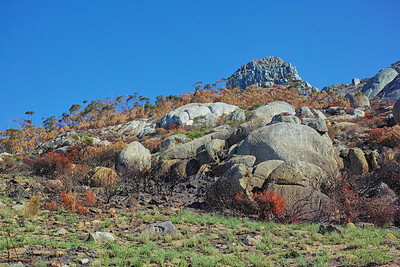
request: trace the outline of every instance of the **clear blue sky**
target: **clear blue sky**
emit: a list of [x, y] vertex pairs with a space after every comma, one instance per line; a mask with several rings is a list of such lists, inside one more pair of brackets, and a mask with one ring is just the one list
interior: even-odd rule
[[1, 94], [0, 117], [0, 131], [13, 126], [11, 120], [23, 118], [25, 111], [34, 110], [35, 124], [41, 124], [41, 118], [66, 113], [72, 104], [137, 92], [154, 100], [157, 95], [181, 94], [193, 90], [192, 85], [199, 81], [212, 83], [221, 78], [227, 78], [243, 64], [253, 59], [269, 56], [278, 56], [296, 66], [301, 77], [320, 89], [334, 83], [350, 83], [353, 77], [371, 77], [381, 69], [400, 59], [400, 0], [320, 1], [297, 0], [223, 1], [142, 1], [63, 1], [53, 0], [45, 1], [1, 0], [0, 5], [0, 86]]

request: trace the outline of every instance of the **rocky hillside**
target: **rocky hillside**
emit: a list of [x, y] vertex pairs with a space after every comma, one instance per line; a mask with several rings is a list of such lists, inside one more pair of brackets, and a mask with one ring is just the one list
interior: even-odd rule
[[[262, 245], [256, 236], [270, 233], [260, 228], [249, 230], [250, 221], [261, 221], [291, 223], [319, 223], [305, 244], [292, 246], [290, 241], [281, 242], [287, 259], [299, 257], [299, 246], [305, 251], [313, 244], [337, 244], [335, 255], [323, 262], [332, 265], [381, 264], [395, 262], [400, 252], [400, 151], [400, 100], [394, 105], [365, 96], [360, 90], [377, 79], [353, 80], [352, 92], [346, 92], [346, 85], [330, 87], [338, 90], [312, 91], [306, 96], [294, 86], [273, 85], [269, 88], [253, 86], [251, 90], [217, 88], [207, 85], [197, 88], [196, 93], [162, 98], [154, 105], [141, 96], [130, 109], [126, 104], [136, 97], [118, 98], [114, 101], [94, 101], [83, 108], [76, 104], [58, 120], [47, 120], [46, 128], [36, 127], [28, 121], [23, 122], [20, 129], [9, 129], [2, 133], [0, 161], [0, 208], [5, 228], [3, 235], [18, 228], [19, 238], [6, 234], [16, 242], [15, 255], [11, 253], [11, 243], [3, 242], [0, 246], [8, 251], [8, 262], [25, 261], [39, 266], [41, 259], [46, 263], [70, 264], [72, 260], [82, 264], [93, 262], [104, 265], [124, 262], [126, 257], [157, 264], [161, 259], [151, 252], [157, 248], [163, 249], [171, 245], [150, 246], [151, 238], [174, 245], [184, 251], [193, 247], [198, 254], [224, 251], [225, 241], [233, 242], [232, 236], [218, 235], [221, 225], [213, 216], [197, 217], [195, 230], [187, 223], [186, 208], [198, 213], [215, 213], [245, 217], [239, 243], [258, 249], [268, 249], [268, 257], [274, 255], [274, 244]], [[284, 78], [295, 68], [277, 58], [268, 58], [249, 64], [258, 67], [269, 61], [271, 82], [292, 83], [293, 78]], [[202, 230], [213, 235], [219, 246], [205, 249], [198, 248], [211, 240], [179, 242], [178, 230], [190, 235]], [[358, 243], [344, 246], [343, 232], [355, 238], [377, 240], [373, 248], [380, 252], [369, 259], [371, 248]], [[364, 227], [385, 227], [383, 231], [374, 231], [374, 237], [357, 236]], [[129, 243], [133, 242], [131, 255], [117, 256], [116, 252]], [[192, 255], [178, 260], [195, 264], [196, 260]], [[51, 239], [52, 234], [57, 244], [36, 241]], [[274, 262], [283, 265], [286, 261], [273, 257]], [[296, 231], [290, 237], [310, 234]], [[215, 259], [216, 263], [231, 265], [222, 259]], [[235, 258], [253, 257], [247, 252]], [[72, 235], [67, 244], [61, 239]], [[174, 264], [173, 259], [169, 258], [163, 262]], [[338, 92], [346, 93], [346, 98], [339, 97]]]
[[253, 60], [241, 66], [227, 81], [227, 86], [231, 88], [240, 87], [238, 88], [245, 89], [252, 84], [260, 87], [270, 87], [274, 85], [283, 85], [287, 86], [294, 82], [298, 82], [301, 88], [310, 87], [310, 83], [303, 82], [297, 72], [296, 67], [278, 57], [267, 57], [265, 58]]
[[331, 90], [337, 93], [341, 96], [347, 97], [345, 96], [349, 94], [353, 95], [358, 92], [362, 92], [365, 96], [371, 99], [374, 98], [381, 100], [388, 101], [394, 101], [400, 98], [400, 62], [395, 62], [390, 67], [380, 70], [373, 78], [366, 78], [360, 81], [358, 78], [354, 78], [351, 84], [335, 84], [324, 88], [321, 90], [328, 92]]

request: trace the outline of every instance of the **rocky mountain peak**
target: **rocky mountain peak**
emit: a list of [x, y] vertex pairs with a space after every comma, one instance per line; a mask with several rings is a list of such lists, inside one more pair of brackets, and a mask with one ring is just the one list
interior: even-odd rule
[[[295, 66], [288, 62], [283, 61], [281, 58], [277, 57], [265, 57], [267, 58], [255, 59], [243, 65], [229, 78], [227, 82], [227, 86], [232, 88], [237, 87], [244, 89], [251, 85], [256, 85], [262, 87], [269, 87], [273, 85], [288, 85], [291, 81], [296, 80], [302, 80], [298, 74]], [[309, 86], [308, 82], [305, 86]]]

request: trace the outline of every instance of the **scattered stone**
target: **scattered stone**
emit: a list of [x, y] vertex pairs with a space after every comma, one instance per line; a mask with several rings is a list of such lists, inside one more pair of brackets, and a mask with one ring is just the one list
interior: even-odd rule
[[253, 237], [252, 237], [248, 235], [247, 234], [243, 240], [242, 239], [243, 243], [244, 244], [249, 246], [253, 246], [262, 241], [262, 237], [257, 235]]
[[230, 117], [230, 120], [233, 121], [240, 122], [244, 122], [246, 120], [245, 113], [242, 109], [238, 109], [232, 113]]
[[301, 120], [297, 117], [293, 115], [290, 115], [286, 116], [282, 114], [278, 114], [274, 116], [271, 121], [271, 124], [276, 123], [282, 122], [287, 123], [301, 124]]
[[116, 238], [114, 234], [109, 232], [91, 232], [89, 235], [89, 240], [92, 240], [96, 242], [97, 243], [103, 243], [115, 240]]
[[17, 205], [12, 206], [12, 210], [13, 209], [17, 211], [20, 211], [24, 209], [25, 207], [25, 206], [21, 204], [17, 204]]
[[63, 228], [59, 229], [59, 230], [55, 232], [55, 235], [64, 235], [68, 233], [68, 231], [64, 228]]
[[161, 236], [169, 235], [173, 235], [177, 233], [178, 233], [178, 231], [171, 221], [165, 221], [167, 222], [149, 224], [151, 225], [146, 229], [142, 232], [152, 235], [163, 235]]
[[321, 134], [324, 134], [329, 131], [328, 130], [325, 120], [324, 120], [320, 118], [305, 118], [304, 120], [303, 118], [302, 124], [306, 125], [312, 128]]
[[319, 233], [324, 234], [329, 233], [336, 232], [342, 235], [343, 235], [343, 230], [337, 226], [336, 225], [328, 224], [321, 224], [319, 228], [318, 234]]
[[397, 240], [398, 239], [395, 235], [391, 233], [387, 233], [385, 236], [386, 239], [393, 240]]
[[8, 265], [8, 267], [24, 267], [25, 266], [22, 262], [18, 262], [18, 263]]
[[313, 118], [315, 117], [313, 113], [310, 109], [309, 107], [302, 107], [302, 108], [296, 111], [296, 116], [300, 116], [304, 118]]
[[87, 258], [83, 258], [85, 259], [81, 259], [81, 264], [88, 264], [89, 263], [89, 259]]
[[363, 222], [359, 222], [354, 224], [357, 226], [363, 228], [367, 228], [371, 227], [372, 228], [376, 226], [372, 223]]
[[364, 117], [365, 115], [365, 114], [364, 110], [363, 110], [359, 108], [355, 108], [353, 111], [352, 115], [356, 117], [356, 118], [360, 117]]
[[353, 78], [352, 81], [352, 85], [358, 85], [360, 83], [360, 79], [358, 78]]
[[350, 222], [351, 223], [347, 223], [347, 228], [356, 228], [355, 224]]
[[177, 134], [169, 136], [162, 141], [159, 146], [160, 148], [167, 149], [174, 146], [185, 143], [189, 140], [186, 136], [185, 134]]

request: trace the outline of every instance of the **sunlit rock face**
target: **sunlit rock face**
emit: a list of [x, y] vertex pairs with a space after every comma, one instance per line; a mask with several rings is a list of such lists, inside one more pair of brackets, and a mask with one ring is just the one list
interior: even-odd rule
[[[253, 60], [243, 65], [228, 79], [227, 83], [227, 87], [233, 88], [238, 87], [242, 89], [246, 89], [249, 85], [255, 85], [261, 87], [270, 87], [273, 85], [287, 85], [291, 82], [296, 80], [301, 81], [301, 79], [297, 72], [296, 68], [290, 63], [284, 61], [278, 57], [265, 57], [267, 58], [257, 59]], [[310, 86], [307, 82], [301, 87]]]

